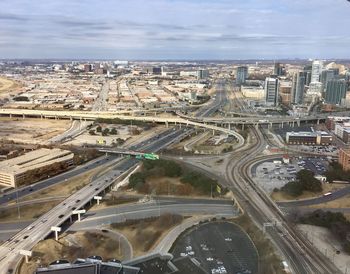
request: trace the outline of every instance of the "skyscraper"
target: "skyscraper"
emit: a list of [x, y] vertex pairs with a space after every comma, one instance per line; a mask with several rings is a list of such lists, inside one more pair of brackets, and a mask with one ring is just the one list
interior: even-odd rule
[[303, 71], [299, 71], [301, 72], [298, 72], [293, 75], [292, 92], [292, 103], [297, 104], [302, 104], [303, 102], [305, 85], [306, 81], [305, 72]]
[[326, 89], [327, 82], [333, 79], [338, 75], [339, 75], [339, 70], [337, 69], [329, 69], [322, 71], [320, 80], [323, 85], [324, 89]]
[[209, 71], [204, 69], [201, 69], [197, 71], [198, 75], [198, 79], [207, 79], [209, 76]]
[[319, 60], [314, 60], [316, 61], [313, 61], [312, 65], [311, 82], [320, 82], [320, 77], [322, 70], [323, 66], [323, 62]]
[[236, 78], [236, 84], [239, 85], [243, 84], [248, 77], [248, 67], [246, 66], [239, 66], [241, 67], [237, 67]]
[[284, 74], [284, 67], [279, 63], [275, 63], [274, 68], [274, 75], [279, 76], [285, 75]]
[[267, 77], [265, 81], [265, 95], [266, 105], [271, 106], [277, 106], [278, 102], [278, 96], [279, 96], [278, 92], [279, 88], [278, 90], [279, 81], [278, 78]]
[[342, 100], [346, 97], [347, 85], [345, 80], [343, 79], [333, 79], [329, 81], [328, 82], [326, 88], [325, 99], [326, 103], [332, 104], [337, 105], [335, 104], [340, 104]]

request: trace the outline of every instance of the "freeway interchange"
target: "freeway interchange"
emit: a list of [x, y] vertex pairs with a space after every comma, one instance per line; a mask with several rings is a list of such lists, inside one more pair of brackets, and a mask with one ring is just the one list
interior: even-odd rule
[[[234, 135], [238, 140], [240, 149], [230, 155], [224, 176], [212, 175], [216, 172], [211, 172], [210, 176], [216, 176], [229, 188], [233, 191], [240, 205], [259, 227], [263, 228], [265, 223], [275, 223], [284, 230], [286, 236], [283, 236], [272, 229], [267, 229], [267, 234], [288, 262], [295, 273], [339, 273], [338, 269], [304, 240], [288, 223], [278, 207], [263, 191], [258, 188], [250, 178], [250, 167], [259, 153], [265, 148], [266, 144], [264, 137], [258, 128], [252, 128], [255, 143], [247, 146], [242, 136], [232, 130], [203, 123], [204, 121], [213, 122], [213, 118], [205, 118], [216, 112], [227, 102], [225, 82], [219, 81], [217, 85], [218, 92], [215, 98], [206, 107], [199, 110], [193, 121], [176, 118], [140, 117], [141, 121], [152, 121], [197, 126], [213, 130], [217, 130]], [[98, 159], [60, 175], [43, 181], [37, 184], [14, 191], [0, 198], [0, 204], [4, 204], [23, 196], [60, 182], [75, 175], [81, 174], [86, 170], [104, 164], [109, 163], [110, 168], [105, 172], [92, 180], [90, 184], [79, 190], [48, 212], [20, 231], [0, 246], [0, 264], [5, 267], [0, 270], [0, 274], [6, 273], [10, 269], [15, 269], [17, 264], [21, 257], [20, 250], [31, 250], [39, 241], [44, 239], [52, 232], [50, 228], [59, 226], [71, 217], [74, 210], [82, 208], [96, 196], [103, 192], [119, 180], [123, 179], [126, 173], [138, 163], [136, 159], [126, 159], [109, 156], [104, 156]], [[189, 207], [194, 211], [215, 212], [223, 212], [229, 214], [227, 205], [211, 205], [205, 202], [206, 206], [202, 203], [177, 203], [170, 205], [163, 201], [157, 205], [137, 206], [119, 213], [116, 218], [121, 218], [135, 214], [143, 214], [146, 210], [151, 215], [171, 207], [174, 211], [183, 213], [190, 212]], [[141, 150], [149, 152], [156, 152], [176, 142], [193, 133], [193, 129], [179, 126], [175, 128], [170, 128], [160, 134], [129, 148], [131, 150]], [[63, 118], [81, 119], [93, 119], [101, 117], [112, 117], [108, 114], [81, 113], [66, 113], [26, 112], [22, 110], [1, 110], [0, 114], [36, 116], [59, 116]], [[115, 215], [114, 209], [109, 209], [113, 211], [99, 216], [87, 216], [85, 221], [72, 225], [79, 229], [79, 226], [92, 227], [99, 223], [110, 222], [109, 215]], [[131, 116], [114, 116], [117, 118], [130, 119]], [[209, 170], [201, 170], [206, 174]], [[197, 169], [201, 168], [192, 163]], [[317, 117], [318, 120], [324, 117]]]

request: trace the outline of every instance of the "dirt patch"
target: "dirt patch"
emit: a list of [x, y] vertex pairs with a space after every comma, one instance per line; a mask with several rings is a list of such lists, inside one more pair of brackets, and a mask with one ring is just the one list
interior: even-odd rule
[[101, 167], [90, 171], [78, 176], [72, 177], [74, 178], [69, 179], [63, 183], [57, 184], [53, 186], [49, 187], [38, 192], [24, 197], [21, 201], [26, 201], [33, 200], [41, 198], [57, 196], [68, 196], [74, 193], [90, 183], [92, 177], [103, 169], [103, 167]]
[[47, 120], [36, 119], [6, 118], [2, 117], [0, 120], [0, 139], [4, 139], [9, 140], [20, 143], [39, 144], [43, 144], [47, 141], [53, 137], [63, 133], [70, 128], [72, 122], [65, 120], [53, 120], [45, 119]]
[[[303, 194], [297, 197], [292, 196], [287, 194], [280, 191], [274, 192], [272, 192], [271, 197], [273, 200], [277, 201], [281, 201], [298, 200], [315, 198], [320, 197], [324, 194], [328, 192], [331, 192], [336, 191], [345, 187], [347, 185], [341, 184], [323, 184], [322, 186], [324, 191], [317, 193], [305, 191], [304, 190]], [[323, 205], [322, 203], [322, 207], [324, 207]]]
[[0, 218], [1, 222], [5, 222], [21, 220], [22, 221], [35, 219], [39, 217], [47, 212], [60, 203], [59, 199], [58, 201], [53, 201], [44, 203], [27, 205], [20, 206], [20, 220], [18, 217], [18, 208], [16, 207], [8, 209], [1, 209], [0, 212]]
[[0, 97], [6, 97], [12, 94], [16, 91], [21, 87], [21, 85], [20, 83], [8, 78], [2, 77], [0, 77]]
[[66, 233], [61, 236], [57, 242], [53, 239], [49, 239], [39, 242], [33, 249], [33, 255], [28, 264], [23, 263], [20, 268], [19, 274], [31, 274], [41, 265], [45, 266], [54, 261], [60, 259], [65, 259], [71, 262], [78, 258], [86, 258], [95, 255], [101, 256], [105, 260], [116, 258], [117, 259], [123, 258], [123, 254], [119, 253], [118, 240], [106, 234], [97, 232], [77, 232], [75, 233]]
[[183, 217], [179, 215], [165, 214], [158, 217], [141, 220], [131, 220], [124, 223], [118, 224], [112, 224], [111, 229], [115, 230], [125, 235], [133, 247], [134, 257], [140, 256], [145, 254], [149, 251], [174, 227], [179, 224], [183, 221]]

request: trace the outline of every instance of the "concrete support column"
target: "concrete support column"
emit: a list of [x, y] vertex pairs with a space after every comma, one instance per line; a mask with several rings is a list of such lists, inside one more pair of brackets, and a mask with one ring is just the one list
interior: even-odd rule
[[317, 120], [317, 125], [321, 124], [320, 123], [320, 119]]
[[94, 196], [94, 200], [98, 201], [97, 202], [97, 206], [98, 205], [100, 204], [100, 200], [102, 200], [102, 197], [100, 196]]
[[297, 124], [299, 128], [301, 123], [300, 120], [297, 120]]
[[22, 118], [23, 119], [25, 119], [25, 115], [23, 113]]
[[242, 126], [242, 132], [245, 128], [245, 125], [243, 123]]
[[20, 255], [24, 255], [25, 257], [25, 262], [28, 263], [29, 263], [29, 257], [32, 257], [32, 251], [26, 250], [20, 250], [19, 253]]
[[74, 215], [78, 215], [78, 222], [82, 221], [81, 220], [81, 214], [87, 213], [86, 212], [86, 210], [84, 209], [80, 210], [75, 210], [71, 213]]
[[55, 238], [57, 242], [58, 240], [58, 232], [61, 232], [61, 227], [57, 227], [53, 226], [51, 227], [51, 231], [55, 232]]
[[284, 123], [282, 121], [281, 126], [281, 128], [284, 128]]
[[169, 126], [168, 121], [166, 121], [165, 124], [166, 124], [166, 128], [170, 127]]
[[12, 114], [10, 114], [9, 117], [12, 118]]
[[213, 134], [214, 137], [215, 133], [215, 131], [214, 129], [212, 134]]

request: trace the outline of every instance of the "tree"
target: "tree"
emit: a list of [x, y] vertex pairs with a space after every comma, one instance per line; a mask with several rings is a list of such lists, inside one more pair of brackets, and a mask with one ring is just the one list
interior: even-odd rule
[[114, 128], [112, 128], [110, 132], [111, 135], [117, 135], [118, 133], [118, 131]]
[[107, 128], [105, 128], [102, 132], [102, 136], [107, 136], [109, 133], [111, 131]]
[[302, 170], [298, 172], [296, 177], [296, 181], [289, 182], [284, 186], [280, 190], [290, 195], [295, 197], [299, 196], [305, 191], [318, 192], [322, 191], [322, 185], [320, 181], [315, 178], [314, 179], [314, 174], [312, 171], [306, 170]]
[[95, 135], [95, 130], [90, 130], [89, 133], [91, 135]]
[[97, 126], [96, 131], [98, 132], [102, 132], [102, 127], [101, 126]]

